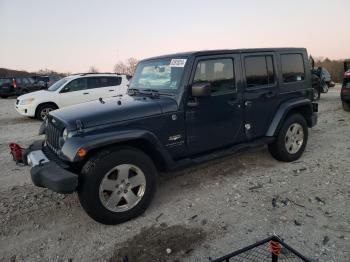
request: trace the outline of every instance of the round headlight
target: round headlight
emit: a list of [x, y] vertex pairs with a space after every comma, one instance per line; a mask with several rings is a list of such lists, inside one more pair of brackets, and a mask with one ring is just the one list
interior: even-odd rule
[[68, 137], [68, 132], [66, 128], [63, 130], [63, 132], [62, 137], [64, 141], [66, 141]]

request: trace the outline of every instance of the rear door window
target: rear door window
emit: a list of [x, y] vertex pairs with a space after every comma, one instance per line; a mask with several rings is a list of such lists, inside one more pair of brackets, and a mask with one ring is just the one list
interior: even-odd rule
[[305, 80], [305, 72], [303, 59], [302, 54], [281, 54], [281, 60], [283, 83], [297, 82]]
[[247, 56], [244, 61], [245, 63], [245, 69], [247, 88], [253, 88], [259, 86], [265, 86], [270, 85], [275, 83], [275, 78], [273, 62], [272, 56]]

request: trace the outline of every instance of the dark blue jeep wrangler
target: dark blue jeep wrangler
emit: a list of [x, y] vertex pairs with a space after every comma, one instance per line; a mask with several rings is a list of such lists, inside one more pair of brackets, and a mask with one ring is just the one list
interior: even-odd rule
[[31, 174], [34, 184], [61, 193], [71, 193], [77, 191], [82, 206], [91, 217], [100, 223], [111, 224], [121, 223], [139, 215], [146, 210], [155, 194], [158, 174], [228, 155], [242, 149], [267, 144], [272, 156], [281, 161], [295, 161], [304, 153], [308, 137], [308, 129], [317, 123], [317, 104], [312, 102], [313, 94], [307, 51], [300, 48], [280, 48], [274, 49], [219, 50], [173, 54], [143, 60], [138, 65], [128, 91], [128, 95], [99, 100], [51, 112], [41, 128], [40, 133], [45, 135], [45, 140], [36, 142], [25, 152], [26, 162], [32, 166]]

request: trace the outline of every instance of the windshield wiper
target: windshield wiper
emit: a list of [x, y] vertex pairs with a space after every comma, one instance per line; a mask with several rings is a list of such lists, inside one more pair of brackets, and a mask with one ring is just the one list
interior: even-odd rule
[[145, 94], [149, 94], [154, 97], [157, 97], [161, 95], [169, 96], [173, 96], [175, 95], [171, 93], [159, 92], [159, 90], [153, 89], [144, 89], [140, 91], [144, 92]]
[[171, 93], [167, 93], [159, 92], [159, 90], [153, 89], [143, 89], [133, 88], [129, 88], [128, 90], [128, 94], [131, 96], [136, 95], [142, 94], [140, 95], [145, 95], [153, 97], [158, 97], [162, 95], [167, 96], [173, 96], [175, 95]]
[[132, 96], [133, 95], [140, 94], [140, 90], [135, 88], [129, 88], [127, 92], [128, 94], [128, 95]]

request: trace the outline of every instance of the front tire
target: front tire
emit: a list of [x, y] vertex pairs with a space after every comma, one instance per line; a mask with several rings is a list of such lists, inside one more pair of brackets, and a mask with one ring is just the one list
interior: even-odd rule
[[57, 106], [51, 103], [47, 103], [45, 104], [39, 105], [37, 109], [36, 108], [35, 118], [41, 121], [44, 121], [49, 113], [54, 110], [58, 109]]
[[142, 214], [149, 206], [154, 196], [157, 186], [157, 171], [151, 159], [141, 151], [130, 147], [125, 147], [112, 150], [104, 150], [88, 161], [83, 168], [79, 181], [78, 192], [79, 199], [82, 206], [89, 216], [99, 223], [112, 225], [125, 222]]
[[291, 162], [296, 160], [300, 158], [304, 151], [307, 143], [308, 135], [308, 129], [307, 124], [305, 119], [302, 115], [298, 114], [293, 114], [288, 117], [285, 121], [280, 129], [276, 139], [274, 142], [268, 145], [268, 148], [272, 156], [276, 159], [280, 161], [287, 162]]

